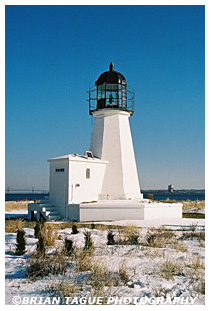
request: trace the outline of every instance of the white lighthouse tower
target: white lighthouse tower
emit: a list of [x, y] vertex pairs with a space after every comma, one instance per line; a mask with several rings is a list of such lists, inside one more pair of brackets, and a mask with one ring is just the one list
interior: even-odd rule
[[134, 113], [134, 93], [132, 88], [128, 87], [125, 77], [120, 73], [114, 70], [114, 65], [111, 61], [109, 68], [109, 70], [101, 74], [95, 83], [95, 86], [90, 89], [89, 94], [89, 109], [90, 113], [95, 119], [94, 127], [92, 135], [90, 149], [95, 157], [109, 162], [106, 167], [101, 193], [99, 195], [99, 199], [117, 200], [124, 199], [141, 199], [142, 197], [139, 184], [136, 164], [131, 133], [130, 129], [129, 118]]

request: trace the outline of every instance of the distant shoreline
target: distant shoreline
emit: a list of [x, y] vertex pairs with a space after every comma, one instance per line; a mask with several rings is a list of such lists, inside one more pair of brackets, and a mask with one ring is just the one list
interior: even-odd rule
[[[175, 190], [171, 193], [166, 190], [144, 190], [140, 191], [143, 193], [144, 198], [148, 198], [148, 194], [153, 194], [154, 199], [157, 200], [165, 200], [168, 198], [171, 200], [184, 201], [189, 200], [194, 201], [198, 200], [203, 201], [205, 200], [205, 190], [196, 190], [192, 189], [194, 190]], [[5, 196], [5, 201], [10, 201], [31, 200], [41, 200], [50, 198], [48, 193], [6, 193]]]
[[187, 190], [184, 189], [180, 190], [175, 190], [172, 192], [170, 192], [166, 190], [142, 190], [142, 191], [144, 198], [148, 198], [148, 194], [153, 194], [154, 199], [157, 200], [166, 200], [168, 197], [170, 200], [183, 201], [189, 200], [194, 201], [198, 200], [203, 201], [205, 200], [205, 190]]

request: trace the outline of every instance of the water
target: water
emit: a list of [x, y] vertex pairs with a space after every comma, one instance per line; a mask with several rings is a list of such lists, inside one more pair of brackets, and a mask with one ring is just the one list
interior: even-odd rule
[[205, 192], [204, 190], [198, 191], [187, 191], [189, 190], [179, 191], [179, 190], [172, 192], [174, 193], [169, 193], [168, 191], [162, 190], [152, 190], [148, 191], [142, 191], [144, 198], [147, 198], [148, 193], [149, 194], [153, 194], [154, 199], [157, 200], [165, 200], [168, 198], [171, 200], [175, 200], [180, 201], [185, 200], [183, 201], [189, 200], [193, 201], [198, 200], [205, 200]]
[[47, 198], [48, 200], [48, 193], [6, 193], [5, 196], [5, 201], [11, 201], [28, 200], [42, 200]]

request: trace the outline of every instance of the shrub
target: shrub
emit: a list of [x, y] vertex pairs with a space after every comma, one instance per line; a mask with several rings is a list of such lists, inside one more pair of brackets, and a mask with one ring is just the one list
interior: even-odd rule
[[34, 228], [34, 234], [35, 238], [37, 238], [38, 240], [40, 232], [44, 225], [43, 222], [37, 222]]
[[114, 232], [113, 234], [112, 230], [109, 230], [107, 234], [107, 245], [114, 245], [115, 243], [114, 236]]
[[64, 243], [65, 251], [66, 255], [69, 256], [72, 254], [73, 248], [73, 241], [67, 238], [65, 238], [65, 245]]
[[41, 234], [39, 234], [38, 239], [37, 247], [37, 251], [42, 258], [45, 254], [46, 244], [45, 237]]
[[93, 249], [94, 246], [93, 245], [92, 236], [91, 238], [91, 233], [89, 231], [85, 231], [84, 233], [84, 237], [85, 241], [84, 250], [88, 250]]
[[72, 226], [72, 234], [78, 234], [79, 232], [76, 225], [74, 223]]
[[91, 225], [91, 229], [95, 229], [95, 224], [93, 222]]
[[139, 235], [137, 234], [138, 235], [135, 234], [133, 235], [132, 235], [129, 237], [127, 242], [129, 242], [126, 244], [131, 245], [138, 245], [139, 243]]
[[25, 231], [22, 229], [18, 229], [17, 232], [16, 241], [17, 241], [15, 254], [19, 256], [24, 254], [25, 252], [25, 242], [26, 244], [25, 237]]
[[37, 238], [39, 237], [40, 228], [39, 223], [36, 223], [35, 227], [34, 228], [34, 237]]

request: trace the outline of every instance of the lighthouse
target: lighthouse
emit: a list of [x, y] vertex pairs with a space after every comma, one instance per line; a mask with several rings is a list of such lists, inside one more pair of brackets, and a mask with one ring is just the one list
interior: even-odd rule
[[114, 65], [111, 61], [108, 71], [102, 73], [95, 82], [95, 86], [91, 87], [89, 91], [89, 112], [95, 119], [90, 148], [94, 157], [108, 161], [106, 166], [104, 178], [101, 191], [99, 195], [99, 199], [108, 199], [112, 200], [129, 199], [138, 199], [142, 198], [140, 190], [135, 157], [129, 121], [130, 116], [134, 114], [134, 92], [132, 88], [127, 86], [127, 82], [123, 74], [114, 70]]
[[94, 119], [94, 125], [91, 137], [91, 141], [89, 150], [85, 150], [84, 154], [73, 153], [49, 159], [49, 200], [43, 200], [39, 203], [32, 203], [28, 204], [28, 217], [30, 220], [37, 219], [44, 219], [48, 221], [62, 220], [73, 221], [101, 221], [124, 220], [146, 220], [167, 217], [182, 218], [182, 204], [178, 203], [172, 204], [152, 202], [147, 199], [143, 199], [140, 189], [129, 119], [134, 113], [134, 92], [133, 88], [128, 86], [124, 75], [114, 70], [114, 64], [111, 62], [109, 66], [109, 70], [100, 74], [94, 85], [88, 89], [89, 113]]

